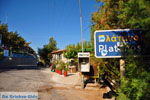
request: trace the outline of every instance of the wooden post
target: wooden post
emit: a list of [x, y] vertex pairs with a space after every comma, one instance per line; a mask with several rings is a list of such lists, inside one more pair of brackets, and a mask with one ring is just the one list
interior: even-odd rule
[[120, 77], [122, 78], [124, 76], [125, 70], [125, 60], [121, 59], [120, 60]]

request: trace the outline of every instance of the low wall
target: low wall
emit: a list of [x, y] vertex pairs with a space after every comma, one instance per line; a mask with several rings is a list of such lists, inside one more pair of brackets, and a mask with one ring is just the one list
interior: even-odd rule
[[37, 59], [35, 58], [22, 58], [24, 57], [20, 58], [16, 57], [12, 57], [12, 59], [9, 59], [9, 57], [6, 57], [2, 60], [0, 60], [0, 67], [4, 67], [13, 66], [18, 66], [23, 65], [21, 66], [26, 65], [24, 66], [29, 65], [33, 66], [37, 65]]

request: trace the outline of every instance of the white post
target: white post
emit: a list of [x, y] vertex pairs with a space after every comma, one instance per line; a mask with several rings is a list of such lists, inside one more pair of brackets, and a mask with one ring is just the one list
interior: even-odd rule
[[121, 59], [120, 60], [120, 77], [122, 78], [124, 76], [125, 70], [125, 60]]

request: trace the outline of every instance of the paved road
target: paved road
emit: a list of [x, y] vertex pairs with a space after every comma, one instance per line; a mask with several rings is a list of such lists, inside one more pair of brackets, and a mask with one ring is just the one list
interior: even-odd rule
[[21, 68], [16, 67], [15, 69], [13, 66], [13, 69], [6, 69], [0, 70], [0, 91], [37, 91], [38, 87], [39, 87], [44, 84], [48, 84], [49, 81], [45, 79], [48, 77], [43, 73], [42, 74], [40, 69], [37, 69], [37, 67], [33, 66], [29, 68], [29, 66], [26, 66]]
[[[28, 68], [29, 67], [25, 67], [21, 69], [19, 69], [17, 68], [4, 70], [4, 69], [0, 71], [0, 92], [4, 91], [7, 92], [12, 92], [10, 91], [19, 92], [38, 92], [39, 94], [39, 100], [103, 100], [102, 95], [103, 97], [102, 91], [104, 90], [96, 90], [98, 91], [90, 90], [86, 90], [76, 89], [69, 85], [68, 86], [64, 86], [59, 83], [60, 84], [60, 86], [56, 85], [57, 83], [52, 81], [51, 78], [54, 76], [48, 72], [50, 71], [46, 69], [40, 69], [36, 67]], [[56, 87], [57, 86], [59, 87]]]

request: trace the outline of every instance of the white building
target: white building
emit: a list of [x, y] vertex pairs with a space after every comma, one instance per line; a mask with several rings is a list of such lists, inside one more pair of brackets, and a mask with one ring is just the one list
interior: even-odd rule
[[[64, 57], [64, 52], [66, 52], [66, 50], [56, 50], [58, 51], [54, 51], [51, 53], [52, 57], [51, 63], [60, 62], [58, 61], [63, 61], [64, 63], [71, 62], [72, 59], [68, 59]], [[72, 73], [77, 71], [77, 65], [72, 65], [68, 66], [70, 72]]]
[[67, 62], [67, 58], [64, 57], [64, 52], [67, 50], [56, 50], [58, 51], [54, 51], [50, 54], [52, 54], [52, 62], [58, 61], [62, 61], [66, 63]]

